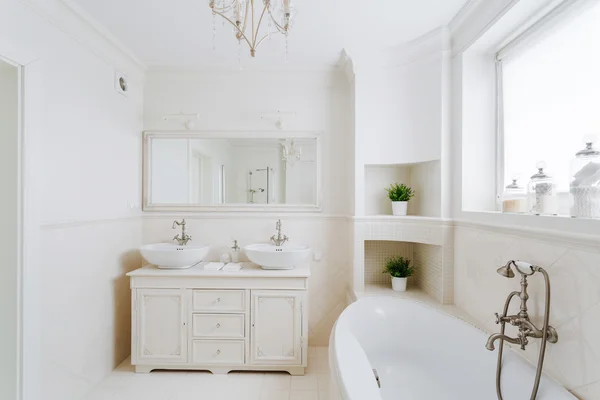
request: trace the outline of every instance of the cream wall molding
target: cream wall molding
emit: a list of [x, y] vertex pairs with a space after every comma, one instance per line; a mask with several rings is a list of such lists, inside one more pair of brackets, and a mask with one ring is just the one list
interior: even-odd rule
[[355, 73], [369, 73], [384, 68], [400, 68], [424, 61], [442, 59], [446, 56], [445, 52], [450, 50], [451, 46], [450, 39], [450, 32], [447, 26], [442, 26], [431, 31], [409, 42], [396, 46], [389, 47], [382, 50], [355, 52], [345, 49], [342, 58], [344, 64], [348, 64], [349, 59]]
[[[270, 212], [258, 213], [236, 212], [156, 212], [137, 215], [73, 221], [65, 221], [42, 223], [39, 227], [44, 230], [70, 228], [82, 226], [122, 222], [127, 221], [185, 218], [189, 220], [217, 220], [221, 219], [225, 221], [242, 219], [255, 220], [279, 218], [291, 220], [302, 220], [352, 222], [359, 224], [384, 224], [432, 227], [455, 227], [481, 231], [547, 242], [560, 243], [570, 247], [575, 247], [588, 250], [600, 251], [600, 236], [583, 234], [565, 233], [558, 230], [542, 229], [519, 226], [503, 226], [498, 224], [477, 222], [460, 219], [445, 219], [429, 217], [416, 217], [411, 216], [403, 217], [386, 216], [358, 217], [340, 214], [298, 213], [276, 213]], [[432, 244], [439, 244], [437, 240]]]
[[345, 49], [343, 49], [338, 62], [337, 69], [341, 70], [348, 81], [352, 84], [354, 84], [355, 78], [354, 64], [352, 58]]
[[243, 69], [241, 72], [238, 65], [233, 66], [228, 64], [224, 65], [187, 66], [152, 65], [148, 67], [147, 72], [152, 73], [174, 73], [178, 74], [217, 73], [253, 73], [328, 73], [335, 72], [337, 68], [337, 64], [328, 64], [309, 66], [298, 66], [296, 65], [288, 67], [264, 66], [257, 67], [250, 63], [243, 65]]
[[564, 244], [570, 247], [575, 247], [590, 250], [600, 251], [600, 236], [569, 232], [564, 232], [560, 230], [533, 228], [525, 226], [506, 225], [502, 225], [491, 223], [479, 222], [463, 219], [444, 219], [428, 217], [415, 217], [411, 216], [403, 217], [396, 217], [391, 216], [355, 217], [347, 217], [356, 223], [383, 224], [415, 225], [436, 227], [449, 226], [489, 232], [534, 240]]
[[540, 229], [521, 226], [504, 226], [486, 223], [475, 222], [467, 220], [454, 220], [454, 226], [456, 227], [488, 232], [527, 239], [563, 244], [569, 247], [574, 247], [589, 250], [600, 251], [600, 236], [589, 235], [587, 234], [567, 233], [558, 230]]
[[140, 221], [145, 217], [142, 215], [135, 215], [133, 216], [125, 216], [119, 217], [105, 218], [82, 220], [62, 221], [56, 222], [52, 222], [44, 223], [40, 224], [40, 228], [44, 230], [60, 229], [71, 228], [94, 225], [116, 223], [121, 222], [125, 222]]
[[362, 222], [367, 222], [371, 223], [375, 222], [394, 223], [409, 223], [425, 225], [442, 226], [453, 226], [453, 219], [448, 219], [433, 217], [408, 216], [378, 215], [376, 216], [361, 216], [349, 217], [354, 221], [359, 223]]
[[514, 6], [521, 0], [497, 0], [491, 1], [473, 0], [468, 3], [465, 6], [450, 23], [450, 30], [452, 46], [452, 57], [462, 53], [487, 31]]
[[242, 219], [251, 220], [271, 220], [279, 218], [289, 220], [306, 220], [308, 219], [313, 221], [317, 220], [330, 221], [349, 221], [350, 217], [345, 215], [306, 213], [275, 213], [271, 211], [259, 213], [238, 212], [234, 213], [224, 212], [194, 212], [190, 213], [162, 212], [154, 212], [143, 215], [143, 219], [149, 219], [184, 218], [188, 220], [213, 220], [217, 219], [228, 220], [238, 220]]
[[469, 18], [473, 12], [484, 0], [468, 0], [461, 8], [458, 12], [452, 19], [448, 25], [450, 32], [453, 33], [461, 27]]
[[109, 64], [117, 67], [132, 75], [142, 78], [147, 67], [137, 55], [114, 36], [101, 24], [94, 19], [72, 0], [60, 0], [55, 3], [59, 5], [54, 12], [43, 6], [37, 0], [18, 0], [38, 15], [94, 54]]

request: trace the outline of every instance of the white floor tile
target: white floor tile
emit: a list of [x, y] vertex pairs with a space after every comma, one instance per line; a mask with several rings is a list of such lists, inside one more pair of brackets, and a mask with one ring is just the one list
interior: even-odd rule
[[319, 400], [319, 392], [316, 390], [292, 390], [290, 393], [290, 400]]
[[128, 359], [117, 368], [90, 393], [83, 400], [320, 400], [328, 400], [324, 391], [327, 387], [325, 383], [319, 383], [319, 377], [329, 374], [321, 372], [329, 366], [323, 361], [328, 359], [327, 348], [309, 348], [309, 366], [304, 376], [291, 376], [287, 373], [269, 372], [244, 372], [216, 375], [203, 371], [155, 371], [149, 374], [136, 374]]
[[289, 400], [290, 398], [290, 391], [288, 390], [264, 390], [261, 394], [260, 400]]
[[289, 391], [291, 388], [291, 376], [286, 373], [266, 373], [263, 382], [263, 390], [285, 390]]
[[318, 382], [317, 375], [306, 375], [302, 376], [291, 376], [291, 391], [300, 390], [318, 390]]

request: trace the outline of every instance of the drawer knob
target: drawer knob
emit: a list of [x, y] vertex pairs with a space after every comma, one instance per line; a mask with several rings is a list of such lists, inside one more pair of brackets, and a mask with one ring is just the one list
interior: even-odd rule
[[219, 328], [220, 328], [220, 323], [217, 323], [216, 327]]
[[216, 301], [218, 303], [222, 300], [219, 298], [217, 298]]
[[219, 355], [220, 354], [220, 350], [217, 350], [216, 354]]

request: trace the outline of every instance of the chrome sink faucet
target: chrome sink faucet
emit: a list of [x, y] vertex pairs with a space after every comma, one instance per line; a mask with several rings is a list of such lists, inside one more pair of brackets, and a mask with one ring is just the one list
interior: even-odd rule
[[282, 236], [281, 232], [282, 226], [281, 220], [278, 220], [277, 225], [276, 223], [277, 236], [273, 235], [270, 239], [270, 242], [278, 247], [282, 246], [285, 243], [290, 239], [285, 235]]
[[179, 242], [177, 243], [181, 246], [187, 245], [188, 242], [192, 240], [191, 236], [186, 234], [186, 222], [184, 218], [181, 222], [175, 221], [173, 222], [172, 229], [176, 229], [176, 226], [181, 226], [182, 229], [181, 236], [179, 234], [174, 237], [173, 240]]
[[[494, 343], [498, 340], [500, 344], [498, 355], [496, 377], [496, 388], [498, 399], [502, 400], [502, 395], [500, 381], [501, 377], [503, 345], [505, 341], [519, 346], [523, 351], [529, 343], [528, 338], [541, 339], [536, 375], [530, 400], [535, 400], [538, 392], [547, 342], [554, 343], [558, 342], [558, 335], [556, 329], [549, 325], [550, 303], [550, 285], [548, 273], [543, 268], [525, 262], [512, 260], [496, 271], [505, 278], [514, 278], [515, 274], [511, 267], [515, 267], [521, 276], [521, 290], [511, 292], [506, 300], [502, 316], [496, 313], [496, 323], [501, 325], [500, 333], [495, 333], [488, 338], [485, 348], [491, 351], [495, 349]], [[545, 282], [545, 303], [544, 320], [542, 329], [537, 328], [530, 320], [527, 304], [529, 297], [527, 290], [528, 284], [527, 278], [538, 271], [543, 275]], [[508, 311], [511, 301], [515, 296], [521, 300], [520, 311], [515, 315], [508, 315]], [[513, 338], [505, 335], [505, 328], [506, 322], [518, 328], [517, 338]]]

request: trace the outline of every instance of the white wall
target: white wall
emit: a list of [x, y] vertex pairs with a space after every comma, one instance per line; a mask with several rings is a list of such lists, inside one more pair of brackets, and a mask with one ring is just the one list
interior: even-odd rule
[[440, 161], [429, 161], [431, 162], [418, 163], [411, 166], [410, 171], [410, 177], [411, 187], [415, 190], [415, 195], [409, 204], [409, 210], [410, 214], [415, 215], [431, 217], [441, 217], [441, 194], [442, 186]]
[[[488, 182], [495, 178], [464, 151], [467, 145], [471, 156], [479, 151], [483, 154], [490, 154], [487, 145], [478, 140], [476, 133], [465, 131], [476, 127], [465, 122], [465, 117], [477, 112], [465, 91], [473, 87], [472, 75], [466, 77], [464, 50], [490, 26], [504, 15], [510, 20], [523, 22], [523, 18], [514, 14], [522, 7], [533, 9], [549, 2], [503, 0], [495, 2], [480, 2], [453, 31], [454, 56], [452, 62], [452, 135], [453, 217], [459, 220], [455, 229], [455, 304], [469, 313], [487, 327], [488, 331], [497, 331], [493, 313], [500, 311], [507, 295], [518, 288], [518, 281], [503, 278], [494, 271], [510, 259], [524, 259], [548, 269], [552, 286], [552, 302], [550, 323], [558, 329], [559, 343], [549, 345], [544, 369], [583, 400], [600, 398], [600, 350], [597, 340], [600, 330], [600, 299], [598, 289], [600, 285], [598, 221], [583, 221], [564, 218], [546, 218], [470, 212], [476, 207], [472, 204], [486, 202], [483, 196], [480, 201], [466, 194], [475, 192], [482, 179], [477, 179], [477, 174], [487, 175]], [[533, 320], [539, 325], [543, 311], [542, 302], [544, 294], [541, 275], [530, 277], [529, 295]], [[537, 362], [537, 345], [533, 344], [523, 355], [532, 362]], [[489, 192], [489, 188], [478, 193]]]
[[[188, 229], [195, 242], [213, 245], [214, 249], [210, 256], [215, 259], [232, 244], [233, 237], [243, 246], [255, 242], [265, 242], [275, 231], [275, 224], [279, 216], [282, 220], [284, 233], [291, 238], [292, 243], [308, 244], [318, 252], [323, 252], [323, 261], [313, 263], [310, 284], [310, 309], [309, 324], [311, 345], [327, 345], [332, 324], [345, 306], [346, 291], [350, 277], [350, 253], [348, 245], [352, 239], [346, 218], [338, 215], [351, 215], [352, 189], [347, 183], [351, 181], [352, 163], [347, 156], [348, 142], [353, 140], [349, 115], [351, 104], [351, 87], [342, 71], [326, 72], [252, 72], [248, 71], [216, 72], [155, 71], [148, 73], [144, 106], [144, 129], [149, 130], [184, 130], [178, 122], [163, 121], [162, 115], [169, 113], [201, 113], [195, 129], [216, 133], [224, 131], [275, 131], [274, 121], [261, 120], [261, 115], [278, 111], [296, 113], [296, 117], [288, 120], [286, 129], [297, 131], [322, 131], [322, 158], [323, 210], [321, 214], [277, 215], [261, 213], [227, 215], [221, 213], [187, 214]], [[177, 215], [147, 214], [144, 223], [144, 242], [169, 241], [172, 237], [171, 224]]]
[[18, 268], [19, 254], [19, 184], [18, 180], [20, 159], [19, 154], [19, 73], [18, 68], [0, 60], [0, 219], [0, 322], [0, 389], [0, 398], [10, 400], [17, 398], [18, 362], [18, 336], [19, 324], [17, 311], [20, 293], [19, 288]]
[[[0, 53], [34, 63], [24, 69], [30, 102], [39, 103], [39, 109], [23, 111], [37, 114], [30, 117], [40, 129], [35, 146], [40, 148], [39, 154], [28, 160], [26, 171], [39, 184], [31, 191], [39, 195], [33, 203], [40, 207], [38, 224], [41, 247], [33, 250], [40, 262], [28, 266], [28, 276], [37, 275], [38, 286], [26, 286], [27, 296], [25, 346], [26, 355], [25, 398], [33, 400], [78, 400], [129, 354], [129, 292], [124, 273], [140, 265], [140, 260], [128, 253], [138, 246], [141, 238], [139, 212], [128, 207], [139, 203], [140, 189], [141, 74], [137, 65], [86, 25], [61, 2], [41, 2], [8, 0], [3, 3], [0, 15]], [[114, 92], [115, 66], [129, 75], [131, 91], [128, 98]], [[37, 232], [30, 231], [28, 237], [36, 245]]]
[[390, 164], [411, 163], [440, 159], [441, 95], [441, 58], [435, 57], [396, 67], [375, 68], [364, 70], [358, 69], [356, 82], [357, 120], [357, 136], [363, 138], [363, 151], [365, 164]]
[[[355, 88], [355, 145], [355, 200], [354, 215], [359, 216], [365, 215], [365, 165], [376, 165], [411, 164], [436, 160], [440, 160], [442, 155], [442, 140], [447, 131], [446, 126], [449, 112], [443, 103], [447, 94], [444, 82], [446, 71], [448, 36], [445, 29], [438, 29], [410, 43], [391, 49], [375, 57], [360, 57], [354, 60]], [[434, 215], [439, 216], [441, 211], [437, 211]]]

